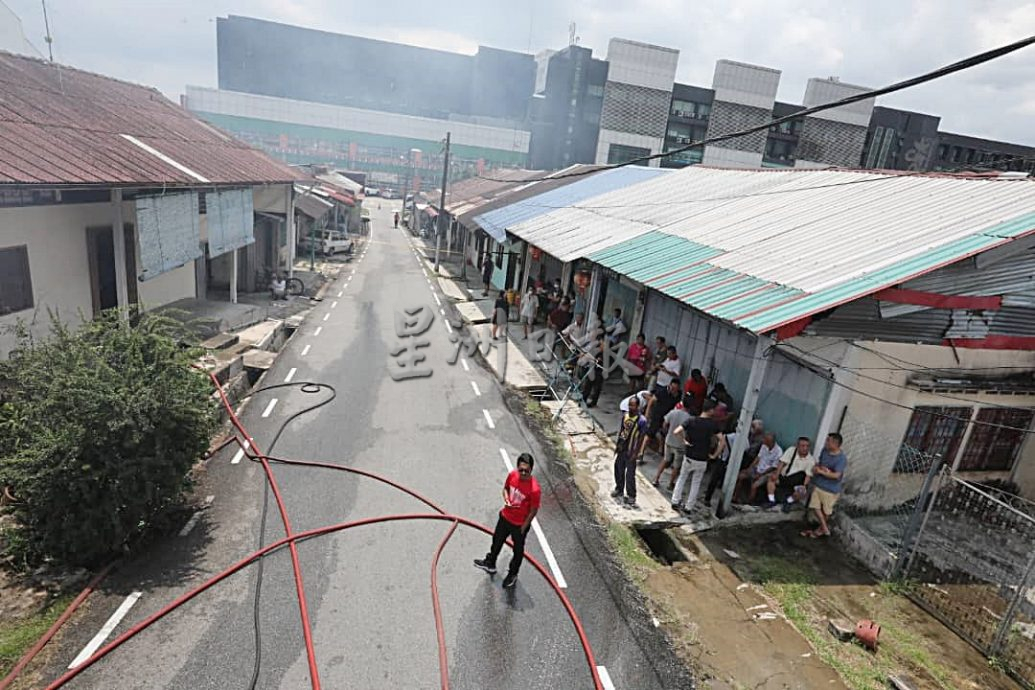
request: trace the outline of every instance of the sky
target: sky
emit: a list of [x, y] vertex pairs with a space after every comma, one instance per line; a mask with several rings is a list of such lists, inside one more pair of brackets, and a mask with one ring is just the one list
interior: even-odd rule
[[[481, 45], [533, 53], [568, 45], [570, 24], [574, 21], [579, 42], [604, 59], [609, 38], [621, 37], [679, 49], [677, 81], [709, 87], [716, 60], [724, 58], [782, 69], [778, 100], [801, 102], [807, 78], [837, 76], [844, 82], [871, 87], [882, 86], [1035, 33], [1035, 0], [515, 0], [377, 0], [46, 0], [56, 61], [155, 87], [176, 101], [186, 85], [216, 86], [215, 17], [233, 14], [471, 54]], [[941, 130], [1035, 145], [1035, 46], [988, 64], [878, 100], [878, 104], [941, 115]], [[3, 0], [21, 18], [27, 38], [45, 53], [43, 17], [40, 0]]]

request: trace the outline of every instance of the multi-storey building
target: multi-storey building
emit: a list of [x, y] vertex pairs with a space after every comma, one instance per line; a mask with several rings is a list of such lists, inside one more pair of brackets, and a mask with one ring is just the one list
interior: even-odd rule
[[[369, 172], [374, 180], [437, 180], [441, 169], [441, 142], [447, 132], [452, 133], [453, 159], [459, 175], [477, 173], [488, 167], [526, 165], [530, 138], [525, 125], [529, 99], [536, 78], [536, 63], [532, 55], [481, 47], [473, 56], [321, 31], [235, 16], [217, 19], [218, 89], [188, 86], [184, 104], [198, 115], [283, 160], [295, 163], [320, 163]], [[411, 155], [415, 148], [424, 155]]]
[[529, 113], [531, 136], [529, 168], [539, 170], [561, 169], [575, 163], [586, 163], [595, 160], [601, 113], [608, 71], [608, 61], [592, 58], [592, 50], [576, 45], [572, 45], [560, 51], [545, 51], [536, 57], [539, 65], [536, 82], [536, 91], [532, 98]]
[[[670, 113], [675, 72], [678, 61], [678, 50], [622, 39], [610, 39], [608, 51], [608, 70], [601, 113], [595, 163], [618, 163], [662, 152]], [[658, 166], [656, 159], [651, 165]]]

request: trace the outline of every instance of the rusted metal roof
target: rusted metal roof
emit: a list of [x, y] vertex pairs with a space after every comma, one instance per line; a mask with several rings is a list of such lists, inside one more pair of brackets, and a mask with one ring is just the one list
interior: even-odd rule
[[302, 177], [299, 173], [194, 117], [155, 89], [32, 58], [0, 51], [0, 185], [131, 185], [208, 186], [291, 182]]

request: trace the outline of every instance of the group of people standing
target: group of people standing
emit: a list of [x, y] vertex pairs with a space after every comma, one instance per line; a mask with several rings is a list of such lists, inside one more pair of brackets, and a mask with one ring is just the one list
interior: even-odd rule
[[[622, 415], [616, 442], [613, 497], [631, 507], [636, 507], [636, 470], [649, 446], [655, 446], [662, 460], [651, 482], [657, 487], [668, 469], [672, 508], [688, 516], [699, 510], [698, 499], [704, 487], [704, 508], [710, 508], [714, 493], [723, 483], [738, 436], [732, 398], [720, 382], [709, 391], [708, 381], [700, 370], [693, 369], [683, 385], [680, 381], [681, 364], [676, 349], [659, 337], [653, 355], [646, 347], [641, 333], [629, 351], [630, 360], [654, 377], [653, 385], [633, 393], [619, 404]], [[766, 430], [761, 419], [755, 419], [750, 425], [744, 451], [739, 460], [733, 501], [748, 504], [762, 502], [764, 506], [789, 512], [796, 503], [805, 505], [818, 527], [802, 531], [802, 537], [819, 538], [830, 534], [828, 521], [843, 488], [843, 478], [847, 462], [839, 433], [828, 433], [818, 457], [813, 456], [811, 439], [802, 435], [786, 451], [779, 446], [775, 433]], [[642, 386], [645, 380], [633, 378], [634, 390]]]

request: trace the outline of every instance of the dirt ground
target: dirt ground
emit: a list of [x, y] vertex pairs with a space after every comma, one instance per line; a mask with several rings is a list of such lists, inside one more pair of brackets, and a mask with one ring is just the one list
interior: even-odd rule
[[[1019, 690], [1019, 686], [994, 668], [978, 652], [894, 589], [878, 583], [858, 564], [846, 557], [833, 541], [801, 538], [798, 524], [782, 523], [774, 525], [714, 530], [697, 535], [679, 534], [678, 538], [690, 560], [667, 566], [658, 564], [642, 567], [643, 585], [658, 606], [660, 621], [701, 674], [703, 687], [727, 689], [887, 688], [890, 673], [905, 674], [917, 690]], [[879, 652], [872, 653], [855, 643], [839, 643], [827, 630], [827, 618], [876, 620], [882, 627]]]

